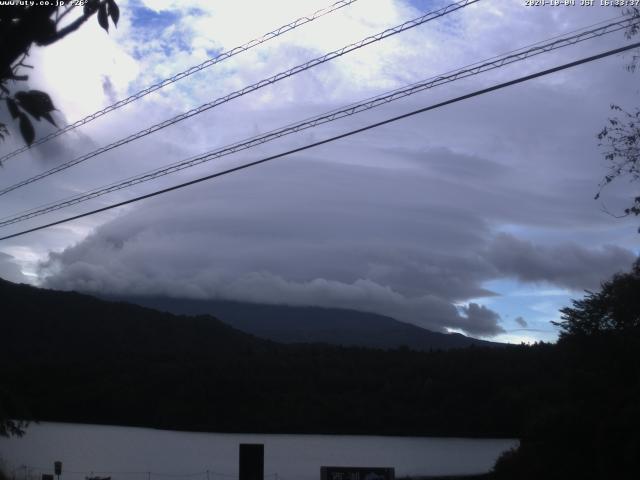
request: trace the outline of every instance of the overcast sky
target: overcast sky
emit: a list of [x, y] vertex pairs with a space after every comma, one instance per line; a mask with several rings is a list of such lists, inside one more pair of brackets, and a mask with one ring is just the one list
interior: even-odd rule
[[[558, 310], [618, 271], [627, 270], [638, 254], [637, 219], [617, 219], [604, 211], [620, 212], [634, 193], [634, 186], [620, 180], [605, 190], [601, 202], [593, 199], [607, 166], [596, 137], [609, 115], [611, 102], [631, 108], [638, 104], [638, 76], [625, 71], [630, 55], [609, 58], [452, 105], [180, 191], [0, 243], [0, 276], [10, 280], [91, 292], [231, 299], [258, 302], [346, 307], [389, 315], [430, 329], [513, 342], [556, 339], [558, 333], [549, 322], [559, 318]], [[374, 95], [620, 15], [620, 9], [604, 7], [526, 7], [523, 0], [481, 0], [476, 4], [233, 101], [0, 198], [0, 216], [5, 217], [216, 148]], [[144, 87], [329, 4], [331, 0], [225, 1], [201, 0], [120, 0], [121, 20], [107, 35], [93, 19], [75, 34], [50, 47], [32, 50], [30, 87], [50, 92], [61, 124], [78, 119]], [[4, 187], [189, 109], [448, 3], [430, 0], [359, 0], [354, 4], [184, 80], [5, 163], [0, 172], [0, 184]], [[2, 229], [3, 235], [125, 199], [312, 142], [488, 86], [628, 43], [620, 32], [427, 91], [398, 102], [46, 216]], [[21, 140], [15, 129], [1, 151], [14, 150]], [[0, 120], [13, 126], [2, 109]], [[40, 125], [38, 135], [52, 130]]]

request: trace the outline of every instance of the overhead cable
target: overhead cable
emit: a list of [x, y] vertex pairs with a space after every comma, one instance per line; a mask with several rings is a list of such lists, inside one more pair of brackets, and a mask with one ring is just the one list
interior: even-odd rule
[[275, 140], [282, 137], [372, 109], [440, 85], [495, 69], [545, 53], [627, 28], [640, 22], [627, 19], [616, 21], [600, 27], [588, 30], [569, 36], [559, 38], [547, 43], [538, 42], [532, 47], [524, 47], [506, 55], [496, 57], [451, 71], [396, 90], [289, 125], [249, 139], [231, 144], [214, 151], [209, 152], [134, 176], [122, 181], [105, 186], [59, 201], [31, 209], [13, 216], [0, 219], [0, 227], [7, 226], [90, 200], [95, 198], [167, 175]]
[[0, 190], [0, 195], [6, 194], [21, 187], [32, 183], [69, 168], [108, 151], [136, 140], [186, 119], [245, 95], [310, 69], [363, 47], [444, 16], [475, 3], [481, 0], [461, 0], [379, 33], [365, 38], [357, 42], [326, 54], [248, 86], [169, 119], [159, 123], [74, 159], [63, 163], [53, 168]]
[[319, 10], [308, 16], [304, 16], [263, 35], [244, 44], [226, 51], [199, 64], [160, 81], [124, 99], [118, 101], [75, 122], [57, 130], [41, 138], [29, 145], [24, 146], [0, 157], [0, 163], [30, 149], [35, 146], [40, 145], [52, 139], [101, 117], [160, 89], [248, 50], [280, 36], [294, 29], [356, 2], [358, 0], [341, 0], [327, 7]]
[[0, 241], [13, 238], [89, 216], [177, 190], [206, 181], [268, 162], [329, 143], [419, 114], [501, 89], [583, 64], [591, 62], [636, 48], [640, 47], [640, 41], [626, 46], [621, 47], [542, 71], [499, 84], [448, 100], [381, 121], [316, 142], [238, 166], [219, 172], [123, 201], [111, 205], [28, 229], [12, 234], [0, 237]]

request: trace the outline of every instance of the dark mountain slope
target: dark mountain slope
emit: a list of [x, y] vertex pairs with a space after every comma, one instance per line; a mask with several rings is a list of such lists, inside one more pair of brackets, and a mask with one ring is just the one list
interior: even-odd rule
[[2, 308], [2, 337], [13, 340], [3, 345], [4, 353], [24, 353], [26, 348], [30, 353], [30, 357], [61, 352], [66, 354], [94, 356], [107, 353], [111, 356], [122, 354], [161, 355], [170, 353], [174, 355], [207, 356], [240, 349], [262, 347], [269, 343], [237, 330], [209, 315], [201, 315], [194, 317], [178, 316], [122, 302], [110, 302], [83, 294], [50, 290], [15, 284], [0, 279], [0, 297]]
[[[255, 338], [230, 327], [209, 316], [189, 317], [173, 315], [123, 303], [109, 302], [78, 293], [60, 292], [0, 281], [0, 392], [7, 392], [41, 420], [145, 426], [171, 429], [232, 432], [325, 433], [479, 436], [514, 436], [520, 431], [525, 412], [537, 404], [537, 396], [527, 393], [553, 369], [553, 356], [549, 346], [500, 348], [474, 347], [422, 353], [404, 348], [389, 351], [321, 345], [283, 345]], [[18, 417], [0, 398], [0, 416]]]
[[427, 351], [438, 349], [444, 350], [472, 346], [504, 346], [502, 344], [480, 340], [458, 334], [446, 334], [435, 332], [385, 316], [346, 309], [257, 304], [231, 301], [180, 299], [161, 297], [125, 297], [126, 301], [158, 310], [184, 315], [213, 315], [237, 329], [259, 337], [283, 343], [324, 343], [334, 345], [389, 349], [405, 346], [415, 350]]

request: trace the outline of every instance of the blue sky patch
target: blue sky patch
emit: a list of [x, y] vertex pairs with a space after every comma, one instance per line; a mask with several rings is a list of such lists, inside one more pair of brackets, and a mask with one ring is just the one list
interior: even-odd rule
[[406, 0], [409, 5], [418, 10], [426, 13], [426, 12], [434, 10], [439, 8], [447, 4], [441, 0]]
[[581, 294], [577, 292], [572, 292], [550, 285], [522, 283], [509, 279], [500, 279], [484, 283], [484, 287], [499, 294], [498, 296], [479, 299], [480, 303], [498, 312], [501, 316], [502, 320], [501, 324], [507, 332], [517, 332], [522, 328], [516, 321], [516, 317], [523, 317], [531, 329], [546, 332], [547, 335], [536, 335], [546, 340], [554, 340], [558, 332], [557, 328], [550, 324], [551, 320], [559, 321], [560, 317], [559, 309], [571, 305], [571, 300], [575, 298], [582, 298]]
[[163, 11], [157, 12], [144, 6], [141, 1], [133, 1], [130, 12], [132, 24], [133, 28], [155, 31], [161, 31], [179, 21], [181, 15], [179, 12], [171, 11]]
[[[172, 56], [176, 50], [183, 51], [191, 51], [190, 45], [178, 28], [174, 32], [168, 38], [165, 31], [172, 26], [179, 23], [184, 15], [196, 15], [202, 13], [196, 9], [192, 9], [186, 12], [166, 11], [157, 12], [144, 6], [142, 2], [137, 0], [132, 3], [131, 10], [132, 27], [144, 42], [153, 40], [162, 50], [165, 55]], [[144, 55], [136, 48], [133, 53], [134, 58], [139, 59]]]

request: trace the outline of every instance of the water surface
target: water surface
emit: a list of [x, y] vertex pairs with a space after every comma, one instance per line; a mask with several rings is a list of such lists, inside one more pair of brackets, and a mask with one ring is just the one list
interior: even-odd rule
[[265, 447], [265, 475], [275, 480], [319, 480], [320, 465], [395, 467], [397, 476], [416, 475], [451, 475], [480, 473], [489, 471], [501, 453], [517, 445], [518, 440], [414, 437], [246, 434], [195, 433], [124, 427], [53, 423], [43, 423], [31, 426], [23, 438], [0, 439], [0, 456], [4, 461], [6, 471], [18, 480], [40, 480], [42, 473], [53, 473], [53, 461], [63, 461], [63, 474], [59, 480], [83, 480], [88, 476], [98, 475], [111, 476], [112, 480], [222, 480], [238, 476], [238, 444], [243, 443], [263, 443]]

